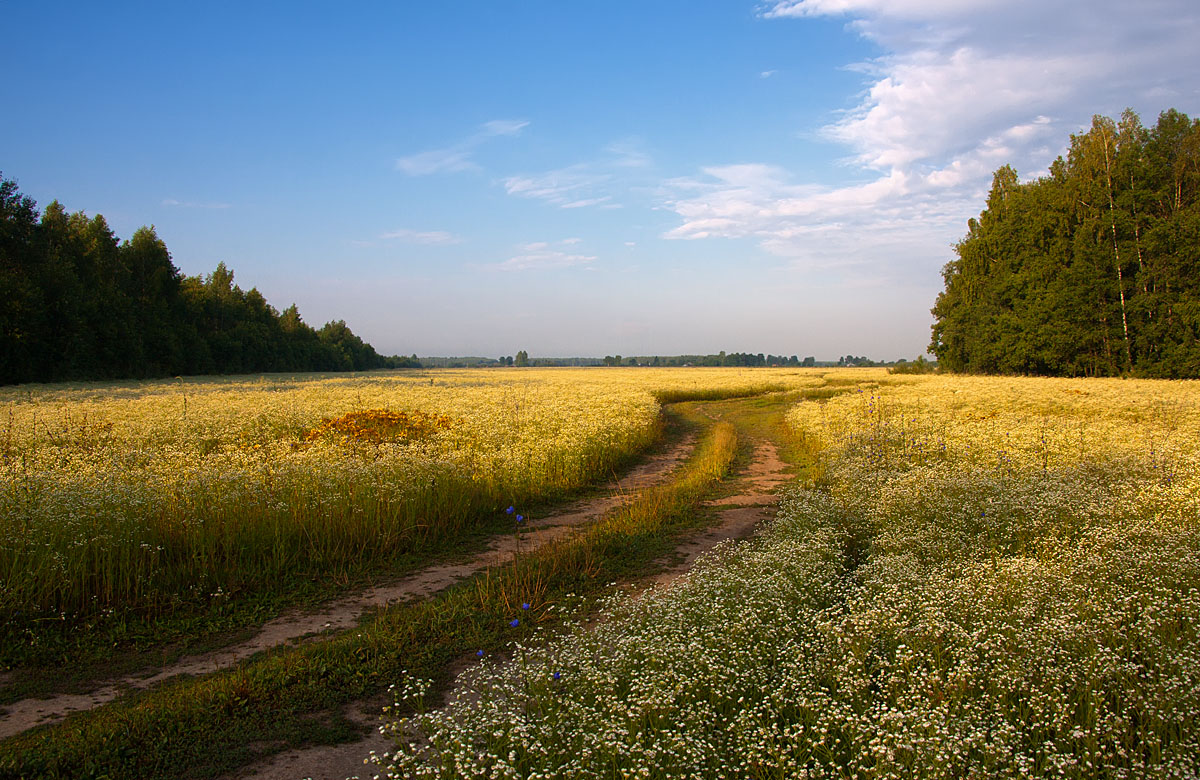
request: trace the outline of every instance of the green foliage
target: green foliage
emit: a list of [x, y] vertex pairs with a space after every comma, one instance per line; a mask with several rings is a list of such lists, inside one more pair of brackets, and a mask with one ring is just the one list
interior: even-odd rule
[[[607, 356], [603, 359], [603, 365], [614, 366], [624, 365], [635, 366], [674, 367], [687, 366], [728, 367], [801, 366], [801, 362], [797, 356], [772, 355], [761, 353], [728, 353], [722, 351], [716, 354], [701, 355], [651, 356], [633, 356], [623, 359], [621, 355]], [[814, 365], [810, 362], [802, 365]]]
[[838, 358], [837, 366], [860, 367], [873, 367], [881, 364], [864, 356], [847, 355]]
[[926, 360], [923, 354], [914, 361], [910, 362], [903, 360], [899, 361], [889, 369], [889, 373], [894, 374], [925, 374], [932, 373], [937, 370], [937, 364]]
[[0, 383], [155, 377], [175, 375], [277, 371], [333, 371], [412, 366], [416, 359], [382, 357], [349, 330], [344, 321], [331, 322], [318, 332], [303, 322], [294, 304], [280, 315], [255, 288], [245, 292], [233, 283], [234, 275], [222, 262], [209, 277], [183, 277], [152, 226], [139, 228], [128, 241], [118, 242], [102, 216], [88, 217], [82, 212], [70, 214], [55, 200], [39, 216], [35, 202], [19, 193], [15, 182], [0, 178], [0, 290]]
[[1067, 158], [1055, 161], [1046, 177], [1020, 184], [1016, 171], [1006, 165], [996, 172], [984, 212], [968, 223], [968, 233], [956, 246], [957, 258], [943, 269], [945, 287], [932, 310], [935, 319], [930, 350], [947, 369], [959, 372], [1084, 376], [1200, 377], [1200, 168], [1200, 123], [1172, 109], [1161, 114], [1155, 128], [1143, 128], [1137, 115], [1128, 109], [1118, 122], [1098, 115], [1087, 132], [1072, 136]]

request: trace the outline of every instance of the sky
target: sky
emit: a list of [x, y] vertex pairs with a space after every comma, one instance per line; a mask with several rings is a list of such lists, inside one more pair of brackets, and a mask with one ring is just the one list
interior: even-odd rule
[[24, 3], [0, 0], [0, 29], [5, 29], [6, 77], [0, 81], [0, 171], [42, 206], [57, 198], [69, 210], [103, 214], [119, 238], [152, 224], [185, 275], [206, 274], [225, 261], [243, 288], [257, 287], [278, 310], [294, 302], [310, 325], [340, 318], [383, 354], [581, 356], [759, 352], [833, 359], [845, 354], [912, 359], [925, 351], [942, 269], [982, 203], [996, 168], [1010, 163], [1027, 179], [1037, 178], [1096, 113], [1115, 117], [1128, 106], [1150, 124], [1168, 107], [1200, 115], [1200, 4], [1192, 0], [787, 0], [386, 3]]

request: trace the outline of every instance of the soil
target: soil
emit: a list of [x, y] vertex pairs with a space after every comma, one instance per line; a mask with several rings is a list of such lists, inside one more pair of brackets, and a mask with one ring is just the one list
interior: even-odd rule
[[361, 724], [367, 733], [362, 740], [336, 745], [305, 748], [278, 753], [264, 761], [243, 770], [232, 777], [241, 778], [253, 777], [257, 780], [298, 780], [305, 777], [314, 780], [343, 780], [347, 778], [372, 778], [379, 772], [379, 768], [369, 763], [367, 758], [371, 752], [382, 754], [393, 748], [393, 742], [378, 731], [382, 709], [390, 703], [384, 696], [347, 704], [343, 713], [349, 720]]
[[764, 440], [756, 443], [751, 462], [739, 477], [734, 494], [707, 502], [706, 506], [717, 511], [719, 520], [703, 532], [680, 543], [671, 559], [658, 561], [662, 569], [652, 581], [665, 585], [690, 570], [699, 557], [724, 541], [745, 539], [753, 533], [760, 523], [773, 517], [778, 499], [774, 491], [793, 478], [774, 445]]

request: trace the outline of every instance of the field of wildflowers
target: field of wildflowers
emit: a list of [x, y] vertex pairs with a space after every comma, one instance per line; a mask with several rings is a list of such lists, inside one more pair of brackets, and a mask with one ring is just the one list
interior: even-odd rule
[[798, 387], [821, 381], [814, 373], [713, 370], [579, 370], [390, 372], [348, 376], [309, 375], [14, 387], [0, 390], [0, 635], [7, 654], [37, 641], [31, 626], [74, 625], [175, 613], [182, 607], [205, 609], [298, 578], [337, 580], [367, 563], [413, 554], [461, 537], [507, 504], [533, 505], [600, 481], [653, 442], [658, 433], [658, 394], [746, 393], [769, 381], [772, 387]]
[[826, 382], [853, 389], [822, 403], [801, 402], [788, 420], [815, 460], [807, 479], [787, 490], [777, 519], [748, 544], [722, 550], [670, 588], [614, 599], [598, 624], [514, 646], [509, 663], [483, 659], [460, 678], [459, 693], [445, 709], [425, 710], [420, 679], [398, 683], [396, 714], [386, 728], [398, 738], [395, 752], [374, 759], [386, 777], [626, 778], [1196, 777], [1200, 766], [1200, 386], [1178, 382], [892, 376], [860, 373], [828, 374]]
[[[683, 463], [664, 481], [629, 495], [629, 500], [573, 534], [515, 554], [511, 560], [422, 599], [400, 603], [364, 616], [356, 628], [292, 646], [281, 646], [217, 673], [172, 681], [73, 716], [64, 721], [19, 734], [0, 743], [0, 778], [68, 779], [134, 777], [150, 780], [224, 776], [244, 769], [258, 758], [284, 749], [353, 739], [358, 729], [343, 716], [348, 707], [381, 693], [407, 669], [443, 679], [457, 659], [485, 648], [484, 653], [502, 650], [507, 639], [559, 622], [556, 606], [566, 598], [583, 605], [611, 589], [609, 583], [629, 579], [672, 551], [681, 535], [697, 528], [696, 506], [734, 467], [740, 440], [733, 426], [686, 407], [671, 415], [668, 426], [697, 431], [697, 442]], [[508, 531], [520, 533], [524, 508], [511, 505], [496, 512]]]

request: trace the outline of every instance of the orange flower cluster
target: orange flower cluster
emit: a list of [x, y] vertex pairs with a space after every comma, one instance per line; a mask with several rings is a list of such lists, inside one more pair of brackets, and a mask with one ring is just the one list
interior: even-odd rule
[[351, 412], [334, 419], [325, 418], [321, 424], [308, 432], [303, 439], [308, 442], [332, 439], [347, 443], [367, 443], [376, 444], [407, 441], [426, 437], [451, 427], [453, 420], [448, 416], [427, 414], [420, 412], [395, 412], [384, 409], [372, 409], [361, 411]]

